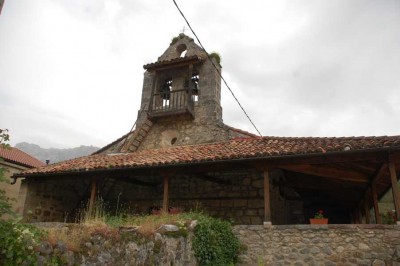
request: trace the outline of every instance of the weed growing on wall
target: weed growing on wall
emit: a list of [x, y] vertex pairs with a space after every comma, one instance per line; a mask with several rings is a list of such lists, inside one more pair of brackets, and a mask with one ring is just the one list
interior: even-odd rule
[[233, 233], [229, 222], [206, 216], [203, 216], [199, 221], [194, 234], [193, 246], [197, 259], [200, 265], [212, 265], [214, 266], [233, 265], [237, 260], [240, 247], [240, 243], [237, 237]]

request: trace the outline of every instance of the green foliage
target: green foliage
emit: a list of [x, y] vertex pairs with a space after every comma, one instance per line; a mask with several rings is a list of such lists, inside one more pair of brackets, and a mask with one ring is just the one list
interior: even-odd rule
[[179, 39], [179, 37], [173, 37], [171, 40], [170, 46], [171, 45], [172, 45], [176, 43]]
[[[8, 215], [13, 218], [17, 218], [17, 214], [13, 211], [10, 201], [15, 201], [15, 199], [11, 199], [8, 197], [7, 196], [5, 190], [1, 189], [0, 190], [0, 217], [4, 215]], [[6, 170], [5, 168], [0, 167], [0, 182], [9, 183], [9, 180], [6, 180], [6, 178], [4, 174]]]
[[8, 133], [8, 129], [0, 129], [0, 146], [3, 148], [8, 148], [9, 146], [10, 145], [5, 142], [9, 141], [9, 137], [10, 137]]
[[42, 235], [41, 231], [34, 227], [17, 223], [12, 221], [0, 221], [0, 262], [4, 264], [1, 265], [37, 265], [37, 260], [35, 254], [35, 247], [37, 246]]
[[216, 52], [212, 52], [210, 55], [211, 58], [215, 58], [218, 64], [221, 65], [221, 58], [220, 54]]
[[[6, 195], [5, 190], [0, 190], [0, 216], [7, 214], [14, 218], [8, 221], [0, 220], [0, 261], [1, 265], [36, 265], [37, 263], [34, 249], [35, 249], [41, 236], [41, 232], [37, 229], [31, 226], [19, 224], [16, 219], [17, 215], [12, 209], [9, 198]], [[0, 148], [7, 148], [10, 146], [6, 143], [9, 139], [8, 130], [0, 129]], [[5, 178], [4, 174], [5, 170], [4, 168], [0, 168], [0, 182], [8, 182]]]
[[[10, 215], [11, 217], [15, 218], [17, 217], [16, 213], [12, 210], [12, 206], [10, 202], [11, 201], [16, 200], [14, 199], [9, 199], [6, 194], [6, 192], [2, 189], [0, 189], [0, 217], [6, 214]], [[0, 129], [0, 148], [7, 149], [9, 148], [9, 144], [5, 142], [9, 141], [9, 137], [8, 130], [6, 129]], [[6, 180], [5, 173], [6, 169], [1, 167], [0, 168], [0, 182], [9, 183], [9, 182], [10, 181]], [[0, 160], [2, 160], [1, 157]]]
[[[172, 38], [171, 41], [170, 45], [173, 45], [174, 44], [179, 40], [185, 37], [189, 37], [183, 33], [180, 33], [179, 35]], [[193, 41], [193, 38], [189, 38], [189, 41]]]
[[195, 231], [193, 243], [195, 254], [200, 265], [233, 265], [237, 260], [240, 247], [240, 243], [237, 237], [233, 233], [229, 222], [206, 216], [205, 216], [200, 219]]
[[382, 223], [385, 224], [396, 224], [397, 219], [396, 218], [396, 212], [394, 211], [389, 211], [386, 213], [382, 213], [380, 214], [382, 218]]

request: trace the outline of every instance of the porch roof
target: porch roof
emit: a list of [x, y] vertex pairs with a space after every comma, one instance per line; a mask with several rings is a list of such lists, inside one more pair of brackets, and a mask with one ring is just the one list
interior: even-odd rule
[[180, 146], [140, 151], [129, 153], [103, 154], [96, 154], [65, 161], [42, 167], [27, 170], [14, 176], [21, 177], [38, 176], [52, 174], [85, 172], [97, 170], [101, 170], [145, 168], [171, 165], [169, 166], [197, 163], [224, 162], [231, 160], [233, 161], [243, 159], [271, 159], [279, 157], [289, 157], [295, 155], [299, 156], [306, 155], [319, 155], [341, 153], [386, 150], [400, 150], [400, 136], [382, 136], [378, 137], [301, 137], [297, 138], [287, 137], [278, 137], [238, 138], [223, 142], [196, 145]]

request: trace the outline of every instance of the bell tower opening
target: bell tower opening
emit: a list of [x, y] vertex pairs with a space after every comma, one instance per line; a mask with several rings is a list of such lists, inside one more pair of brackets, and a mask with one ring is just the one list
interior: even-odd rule
[[139, 122], [144, 121], [146, 114], [153, 121], [168, 117], [169, 122], [175, 116], [178, 120], [189, 119], [209, 123], [222, 122], [222, 110], [220, 102], [221, 92], [221, 81], [219, 76], [220, 66], [218, 62], [213, 62], [218, 69], [215, 68], [205, 52], [201, 47], [194, 43], [193, 39], [181, 33], [178, 37], [173, 38], [172, 42], [167, 50], [160, 56], [156, 62], [145, 65], [144, 68], [146, 71], [143, 86], [141, 109], [142, 108], [148, 111]]

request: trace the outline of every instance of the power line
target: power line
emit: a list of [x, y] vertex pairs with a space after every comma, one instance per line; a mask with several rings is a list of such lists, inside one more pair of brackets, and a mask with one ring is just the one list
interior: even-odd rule
[[177, 4], [175, 0], [173, 0], [174, 3], [176, 7], [185, 21], [191, 31], [195, 37], [199, 44], [206, 54], [208, 58], [216, 70], [218, 74], [223, 81], [226, 86], [231, 93], [234, 98], [248, 119], [260, 136], [262, 137], [262, 135], [249, 116], [237, 98], [232, 90], [229, 86], [217, 67], [211, 59], [210, 55], [208, 53], [204, 47], [201, 42], [192, 28], [190, 24], [181, 10]]

